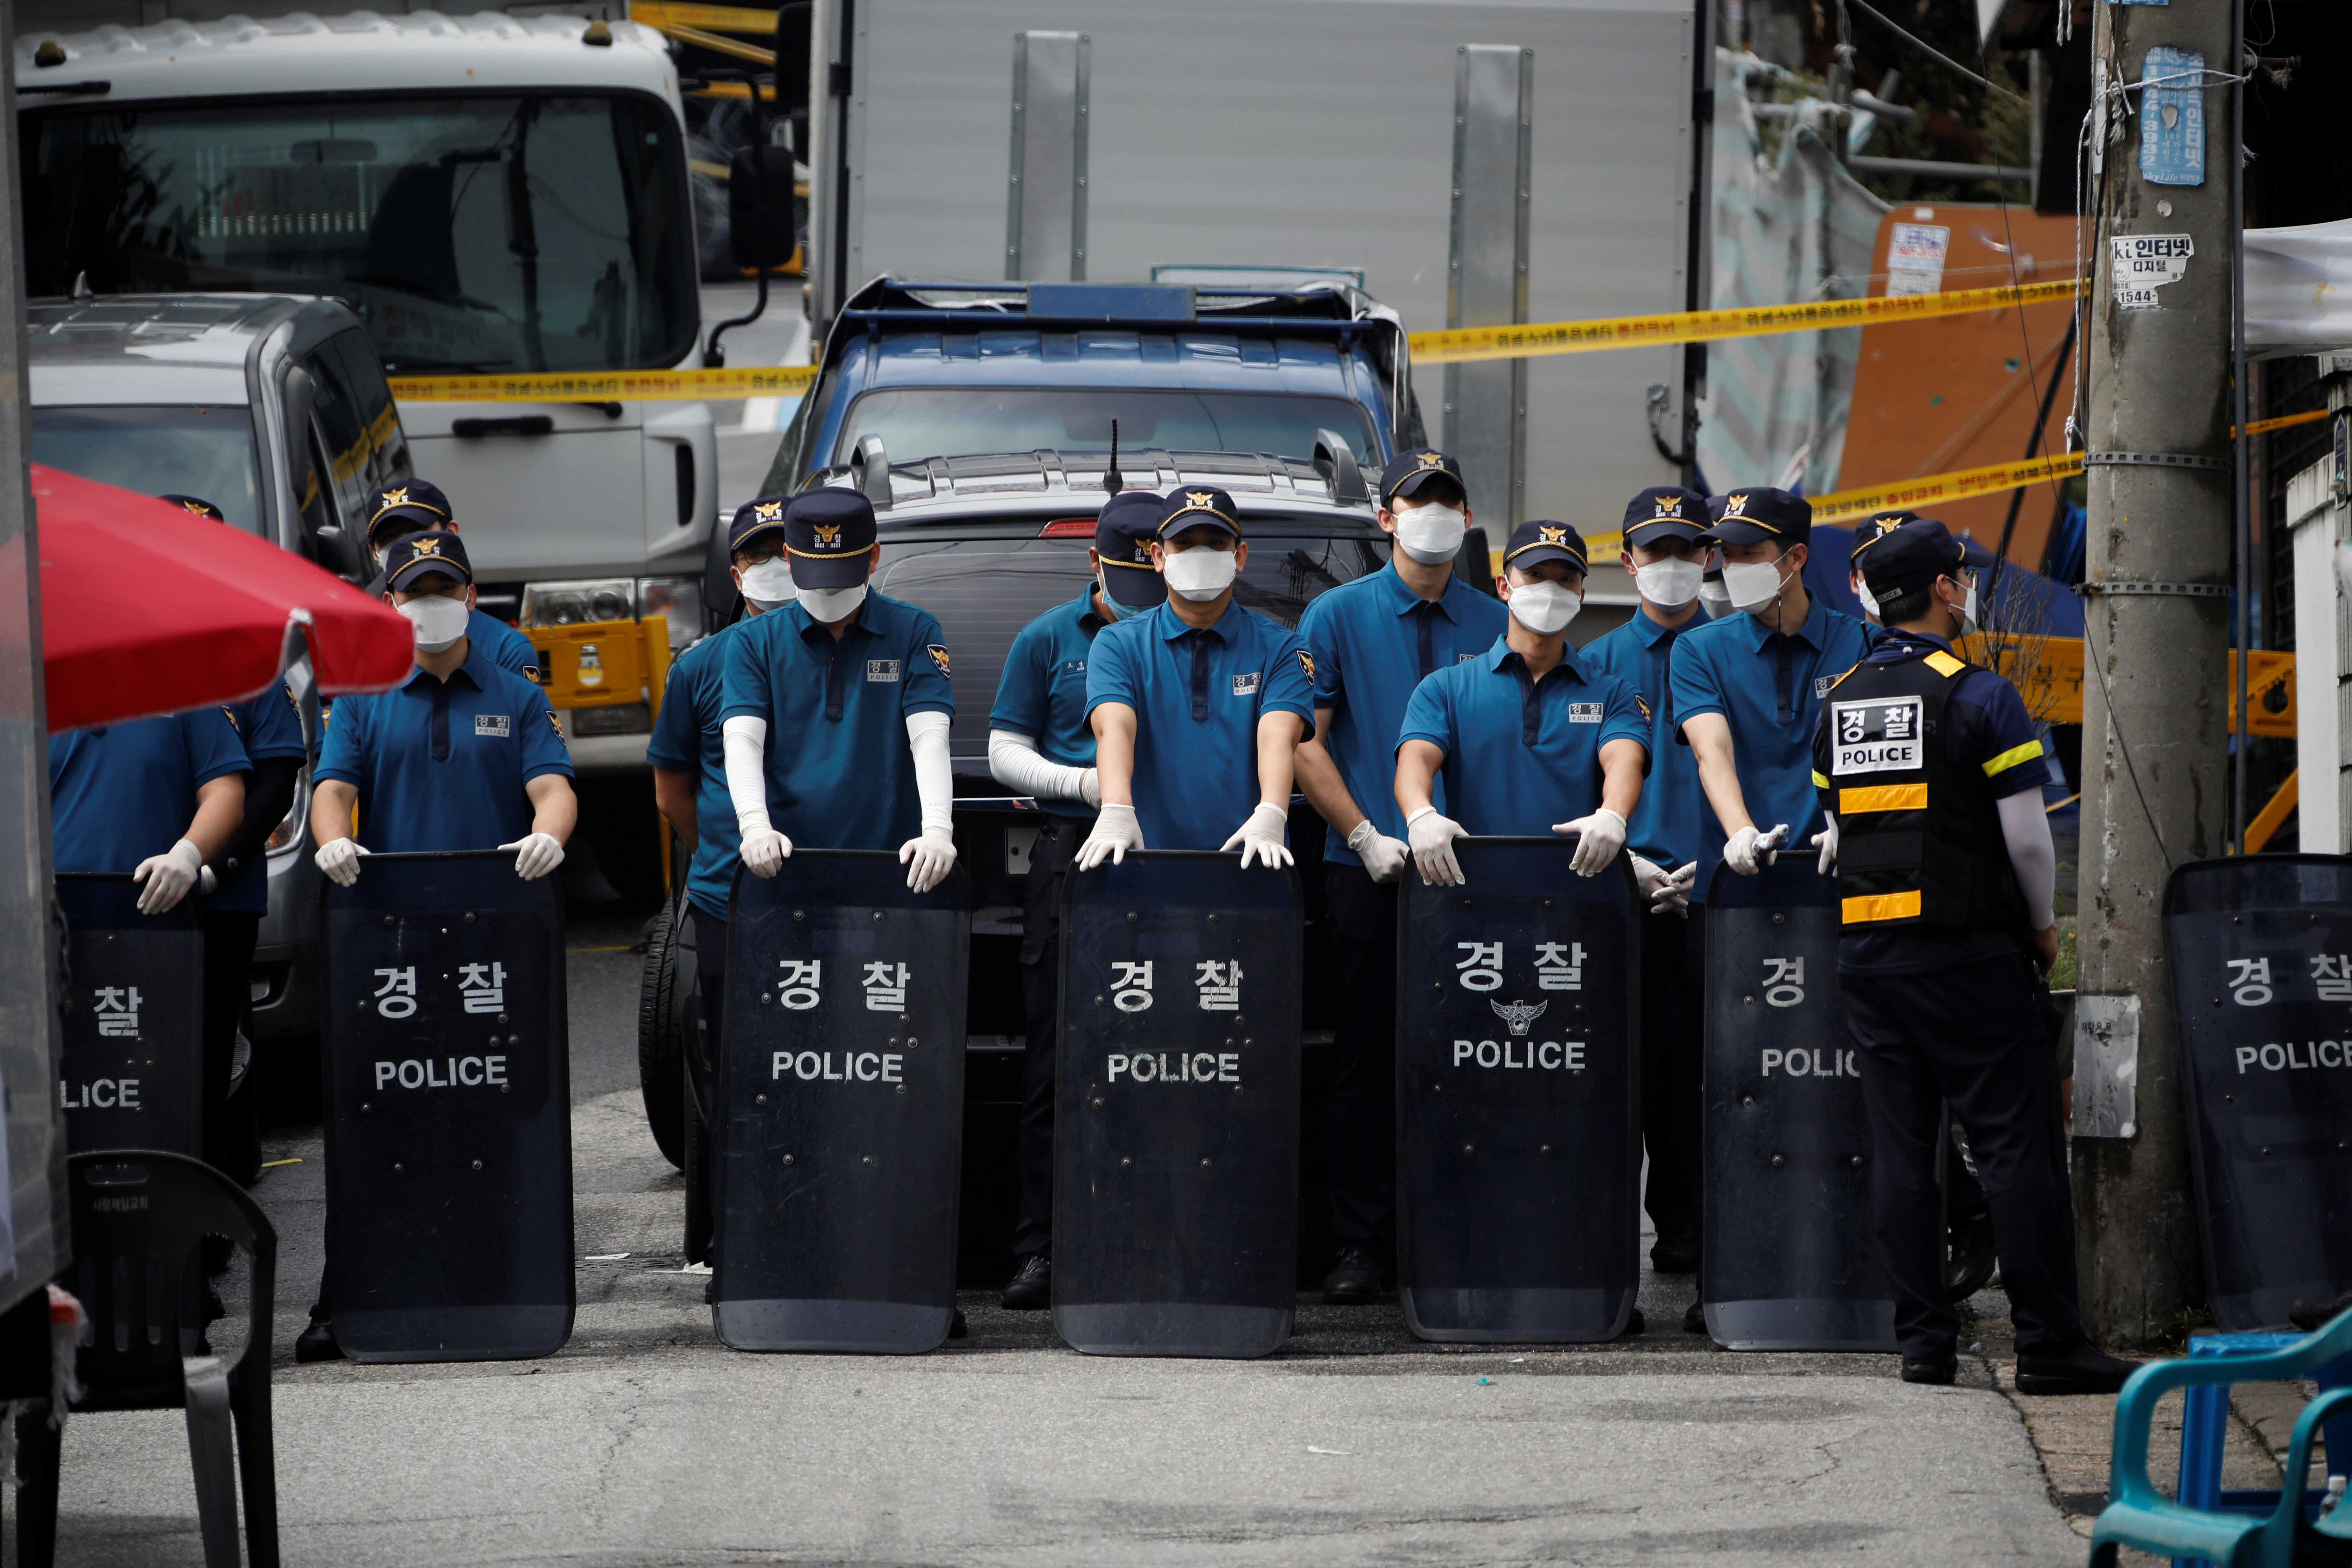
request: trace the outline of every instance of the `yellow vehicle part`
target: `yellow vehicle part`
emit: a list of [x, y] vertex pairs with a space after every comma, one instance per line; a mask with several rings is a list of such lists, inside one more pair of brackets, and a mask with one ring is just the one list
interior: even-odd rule
[[[2081, 724], [2084, 673], [2083, 639], [2042, 637], [1980, 635], [1963, 640], [1959, 649], [1973, 661], [1989, 666], [2016, 684], [2030, 716], [2047, 724]], [[2297, 732], [2295, 660], [2294, 653], [2257, 649], [2248, 668], [2251, 735], [2286, 740]], [[2236, 652], [2231, 650], [2227, 668], [2224, 719], [2234, 729], [2237, 673]]]
[[537, 652], [541, 685], [563, 722], [567, 737], [619, 734], [650, 734], [656, 718], [671, 658], [666, 616], [649, 616], [641, 620], [612, 621], [520, 628]]

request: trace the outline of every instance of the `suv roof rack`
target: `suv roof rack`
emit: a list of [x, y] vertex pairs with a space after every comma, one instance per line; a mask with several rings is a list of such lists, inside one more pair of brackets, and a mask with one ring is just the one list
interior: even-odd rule
[[[1108, 450], [1034, 449], [1024, 452], [930, 457], [905, 463], [889, 461], [877, 437], [861, 444], [858, 462], [817, 469], [804, 487], [835, 486], [863, 489], [887, 521], [911, 521], [935, 508], [965, 516], [977, 512], [1028, 510], [1042, 502], [1097, 508], [1106, 492]], [[1304, 460], [1264, 453], [1177, 451], [1150, 447], [1120, 450], [1124, 489], [1166, 490], [1190, 484], [1224, 489], [1241, 504], [1277, 503], [1288, 510], [1325, 513], [1333, 521], [1372, 522], [1375, 510], [1350, 453]]]
[[1251, 321], [1345, 323], [1393, 320], [1395, 314], [1356, 288], [1337, 281], [1315, 280], [1288, 289], [1152, 282], [1088, 282], [1014, 284], [947, 279], [902, 279], [884, 275], [857, 290], [844, 307], [844, 317], [908, 320], [975, 315], [1011, 318], [1034, 322], [1153, 324], [1235, 323]]

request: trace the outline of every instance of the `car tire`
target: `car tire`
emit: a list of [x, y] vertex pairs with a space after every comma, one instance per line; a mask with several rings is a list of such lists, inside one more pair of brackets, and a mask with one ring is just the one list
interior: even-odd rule
[[[686, 998], [680, 986], [678, 929], [683, 900], [672, 900], [657, 912], [646, 934], [646, 958], [641, 983], [638, 1043], [641, 1090], [650, 1130], [664, 1157], [674, 1166], [684, 1168], [685, 1068], [683, 1035], [679, 1026]], [[685, 989], [690, 990], [693, 976], [688, 974]]]

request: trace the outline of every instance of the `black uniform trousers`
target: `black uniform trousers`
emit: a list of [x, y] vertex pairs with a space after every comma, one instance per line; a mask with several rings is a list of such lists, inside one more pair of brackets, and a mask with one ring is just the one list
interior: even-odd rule
[[1019, 1204], [1012, 1250], [1014, 1256], [1051, 1255], [1055, 1079], [1060, 975], [1058, 908], [1063, 882], [1088, 831], [1086, 820], [1043, 813], [1024, 889], [1024, 939], [1019, 954], [1024, 1016], [1024, 1092], [1018, 1127]]
[[1331, 1073], [1327, 1100], [1327, 1170], [1336, 1247], [1380, 1251], [1393, 1246], [1396, 1151], [1395, 1058], [1399, 884], [1376, 884], [1362, 867], [1331, 861], [1325, 868], [1334, 987], [1334, 1032]]
[[206, 909], [203, 911], [202, 1097], [202, 1157], [205, 1163], [247, 1186], [257, 1178], [259, 1159], [257, 1109], [250, 1080], [233, 1106], [228, 1096], [236, 1039], [249, 1005], [250, 969], [261, 917], [258, 913]]
[[1706, 938], [1704, 906], [1693, 905], [1690, 916], [1637, 914], [1641, 973], [1642, 1125], [1648, 1161], [1644, 1205], [1660, 1241], [1698, 1237], [1703, 1219], [1703, 1043]]
[[2085, 1343], [2077, 1301], [2072, 1202], [2061, 1110], [2050, 1042], [2024, 958], [2000, 957], [1957, 965], [1945, 972], [1896, 975], [1841, 974], [1847, 1019], [1860, 1052], [1861, 1087], [1873, 1133], [1873, 1233], [1895, 1304], [1895, 1334], [1906, 1359], [1930, 1359], [1952, 1352], [1961, 1323], [1945, 1284], [1945, 1199], [1937, 1182], [1937, 1159], [1946, 1141], [1945, 1103], [1965, 1128], [1990, 1208], [2004, 1288], [2010, 1297], [2020, 1352], [2058, 1352]]

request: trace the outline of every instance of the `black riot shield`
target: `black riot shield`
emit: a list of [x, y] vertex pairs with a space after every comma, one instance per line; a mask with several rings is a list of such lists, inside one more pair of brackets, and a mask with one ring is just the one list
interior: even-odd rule
[[1241, 867], [1233, 854], [1146, 851], [1066, 879], [1061, 916], [1062, 1027], [1056, 1063], [1054, 1323], [1066, 1342], [1089, 1354], [1260, 1357], [1280, 1347], [1293, 1326], [1298, 1171], [1302, 913], [1296, 873]]
[[1622, 858], [1600, 876], [1580, 879], [1572, 871], [1573, 837], [1458, 839], [1464, 885], [1436, 889], [1408, 874], [1401, 892], [1398, 979], [1398, 1232], [1401, 1305], [1415, 1335], [1434, 1342], [1516, 1342], [1611, 1340], [1626, 1329], [1639, 1289], [1639, 983], [1632, 872]]
[[732, 898], [718, 1091], [714, 1180], [714, 1331], [739, 1350], [924, 1352], [945, 1341], [953, 1314], [965, 1047], [965, 1004], [970, 920], [961, 873], [919, 895], [906, 887], [907, 870], [890, 852], [796, 849], [772, 879], [738, 873]]
[[569, 1339], [574, 1310], [568, 1044], [562, 894], [556, 879], [520, 879], [511, 852], [370, 855], [353, 887], [324, 887], [329, 1290], [338, 1341], [358, 1363], [519, 1359], [552, 1353]]
[[1708, 887], [1705, 1048], [1705, 1209], [1701, 1280], [1705, 1316], [1713, 1340], [1731, 1350], [1894, 1351], [1893, 1309], [1870, 1234], [1871, 1136], [1837, 985], [1839, 921], [1835, 879], [1817, 874], [1812, 853], [1789, 854], [1751, 879], [1717, 867]]
[[2173, 872], [2165, 895], [2165, 928], [2182, 1047], [2182, 1080], [2211, 1309], [2223, 1330], [2287, 1329], [2289, 1307], [2299, 1299], [2325, 1304], [2352, 1289], [2352, 860], [2318, 855], [2267, 856], [2185, 863]]
[[56, 891], [68, 927], [70, 1010], [66, 1024], [58, 1087], [69, 1152], [143, 1147], [202, 1157], [203, 943], [198, 901], [193, 894], [162, 915], [142, 915], [135, 907], [140, 889], [128, 875], [60, 874]]

